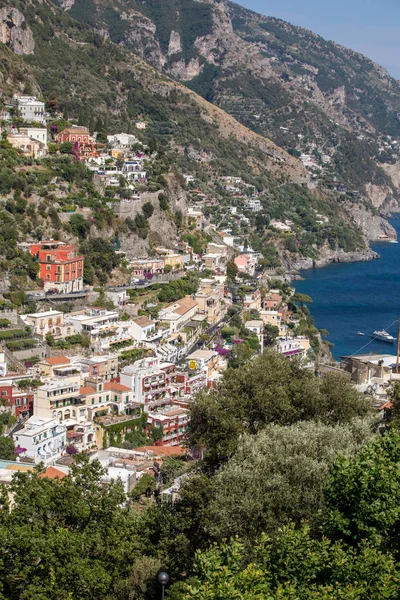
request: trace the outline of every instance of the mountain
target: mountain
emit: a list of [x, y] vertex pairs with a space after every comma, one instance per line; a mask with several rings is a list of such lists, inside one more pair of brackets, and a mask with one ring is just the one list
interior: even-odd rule
[[396, 138], [400, 138], [400, 85], [381, 67], [362, 55], [281, 20], [260, 15], [225, 0], [172, 0], [166, 3], [159, 0], [57, 0], [76, 19], [91, 26], [104, 37], [129, 49], [152, 65], [159, 71], [181, 81], [209, 101], [222, 108], [251, 130], [270, 139], [295, 156], [306, 155], [303, 160], [320, 186], [333, 189], [339, 185], [351, 191], [361, 192], [367, 201], [379, 208], [397, 207], [399, 187], [395, 175], [399, 155]]
[[[379, 144], [389, 144], [371, 124], [361, 137], [352, 124], [330, 118], [322, 105], [317, 109], [309, 93], [299, 91], [279, 73], [282, 62], [275, 57], [267, 58], [257, 42], [247, 41], [242, 21], [247, 19], [252, 32], [263, 18], [224, 2], [181, 0], [165, 3], [155, 0], [138, 3], [128, 0], [0, 0], [0, 49], [16, 62], [8, 77], [9, 85], [0, 85], [0, 97], [6, 102], [15, 91], [33, 92], [40, 89], [45, 100], [54, 92], [63, 115], [86, 126], [95, 121], [97, 128], [110, 133], [130, 130], [137, 119], [146, 119], [147, 129], [139, 134], [143, 142], [159, 149], [159, 158], [151, 169], [149, 182], [156, 190], [168, 183], [168, 173], [176, 172], [170, 191], [175, 210], [185, 210], [187, 193], [180, 173], [194, 174], [202, 190], [215, 204], [209, 215], [217, 213], [218, 221], [225, 222], [232, 200], [219, 183], [220, 176], [235, 175], [258, 190], [263, 208], [259, 220], [252, 214], [247, 235], [252, 245], [268, 255], [273, 243], [282, 255], [288, 253], [315, 261], [322, 252], [324, 261], [343, 255], [339, 251], [354, 252], [365, 249], [366, 242], [389, 230], [376, 208], [394, 206], [397, 190], [389, 171], [393, 164], [379, 164], [370, 149]], [[268, 227], [269, 219], [289, 219], [295, 223], [297, 237], [289, 243]], [[273, 89], [278, 91], [285, 109], [273, 108]], [[295, 143], [283, 142], [293, 134], [296, 130]], [[388, 87], [392, 80], [382, 72], [382, 77]], [[298, 158], [306, 150], [308, 162]], [[265, 118], [259, 107], [260, 101], [265, 108]], [[146, 242], [148, 249], [152, 244], [150, 235]]]

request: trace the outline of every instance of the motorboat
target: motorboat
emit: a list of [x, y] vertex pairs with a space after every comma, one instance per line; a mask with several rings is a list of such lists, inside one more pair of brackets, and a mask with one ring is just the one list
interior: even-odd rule
[[386, 331], [384, 330], [380, 330], [382, 331], [374, 331], [372, 337], [377, 340], [389, 343], [393, 343], [396, 339]]
[[358, 330], [357, 335], [361, 336], [365, 336], [365, 333], [364, 333], [360, 331], [359, 332]]

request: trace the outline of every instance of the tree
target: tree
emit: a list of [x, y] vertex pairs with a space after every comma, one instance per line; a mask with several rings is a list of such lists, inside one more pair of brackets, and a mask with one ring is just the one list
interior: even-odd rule
[[153, 215], [154, 211], [154, 207], [150, 202], [146, 202], [143, 206], [142, 209], [142, 211], [146, 219], [150, 218]]
[[53, 113], [57, 111], [59, 107], [59, 105], [57, 97], [55, 91], [53, 90], [50, 94], [47, 100], [47, 107], [49, 111]]
[[160, 193], [158, 197], [160, 209], [165, 211], [168, 209], [169, 205], [169, 200], [168, 196], [164, 193]]
[[62, 143], [61, 143], [59, 147], [59, 151], [64, 154], [72, 154], [73, 146], [71, 142], [67, 141]]
[[302, 308], [304, 304], [310, 304], [313, 302], [310, 296], [305, 294], [295, 292], [297, 293], [293, 294], [292, 299], [295, 302], [301, 303], [300, 304]]
[[265, 346], [272, 346], [276, 339], [279, 335], [280, 332], [279, 327], [270, 324], [266, 324], [264, 327], [264, 342]]
[[13, 502], [12, 510], [8, 510], [8, 500], [6, 490], [2, 496], [3, 509], [0, 525], [0, 573], [3, 597], [18, 600], [29, 598], [73, 598], [77, 600], [117, 600], [121, 598], [133, 600], [143, 600], [147, 582], [152, 581], [161, 565], [159, 560], [142, 556], [140, 552], [140, 536], [137, 517], [129, 508], [120, 482], [111, 482], [104, 486], [101, 479], [105, 472], [98, 461], [90, 463], [87, 457], [79, 455], [71, 467], [71, 474], [61, 479], [38, 478], [38, 472], [18, 472], [10, 486]]
[[228, 369], [224, 374], [218, 388], [209, 392], [203, 392], [196, 396], [192, 404], [189, 437], [191, 446], [201, 446], [206, 448], [205, 465], [212, 469], [217, 468], [229, 458], [236, 449], [239, 438], [246, 431], [252, 434], [256, 433], [268, 423], [287, 425], [302, 421], [318, 419], [325, 424], [345, 423], [356, 417], [366, 416], [370, 411], [370, 407], [364, 396], [358, 393], [345, 377], [330, 374], [320, 380], [297, 361], [289, 361], [278, 353], [266, 351], [261, 355], [246, 363], [239, 369]]
[[168, 594], [169, 600], [218, 600], [222, 599], [255, 600], [331, 600], [332, 598], [346, 600], [375, 599], [386, 598], [392, 600], [397, 599], [400, 580], [398, 568], [392, 555], [378, 552], [373, 544], [365, 543], [356, 549], [326, 539], [314, 540], [307, 526], [297, 530], [292, 526], [287, 526], [274, 539], [262, 534], [249, 559], [247, 547], [237, 539], [217, 545], [197, 554], [193, 577], [186, 582], [173, 585]]
[[15, 447], [13, 439], [9, 437], [1, 435], [0, 438], [0, 459], [5, 460], [16, 461]]
[[90, 225], [88, 221], [80, 214], [73, 214], [69, 221], [73, 234], [77, 236], [80, 240], [84, 240], [88, 236], [90, 229]]
[[400, 543], [398, 533], [400, 526], [400, 433], [393, 429], [366, 447], [353, 459], [339, 458], [332, 470], [332, 475], [327, 491], [328, 513], [326, 530], [332, 537], [346, 540], [351, 544], [357, 544], [366, 538], [373, 540], [380, 548], [400, 551]]
[[235, 535], [247, 542], [251, 542], [258, 537], [260, 531], [271, 533], [291, 521], [299, 523], [305, 519], [315, 531], [319, 529], [325, 504], [324, 493], [329, 479], [331, 466], [339, 455], [351, 458], [373, 437], [372, 428], [374, 419], [354, 420], [345, 425], [330, 426], [312, 422], [303, 422], [289, 426], [269, 425], [254, 436], [247, 435], [242, 438], [235, 454], [213, 480], [213, 499], [209, 506], [210, 516], [210, 531], [212, 538], [220, 540]]
[[227, 269], [226, 267], [227, 276], [231, 281], [235, 281], [236, 277], [238, 274], [238, 268], [235, 263], [234, 260], [229, 260], [227, 263]]
[[168, 264], [164, 266], [164, 273], [167, 274], [171, 272], [172, 270], [172, 265]]

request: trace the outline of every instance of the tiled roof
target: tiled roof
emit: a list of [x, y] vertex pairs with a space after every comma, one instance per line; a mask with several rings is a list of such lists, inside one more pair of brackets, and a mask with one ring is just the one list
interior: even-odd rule
[[185, 449], [180, 446], [142, 446], [144, 447], [139, 447], [135, 449], [138, 452], [152, 452], [157, 455], [164, 456], [182, 456], [187, 453]]
[[96, 392], [96, 391], [93, 387], [89, 386], [85, 386], [80, 388], [80, 394], [82, 395], [86, 395], [95, 394]]
[[43, 479], [44, 478], [56, 479], [57, 478], [61, 479], [67, 476], [67, 474], [60, 470], [52, 466], [48, 467], [44, 473], [39, 474], [39, 478]]
[[119, 383], [111, 382], [107, 382], [104, 386], [104, 390], [111, 390], [123, 392], [130, 392], [131, 388], [128, 387]]
[[155, 324], [153, 323], [155, 322], [149, 319], [145, 316], [141, 316], [134, 319], [132, 320], [141, 327], [144, 327]]
[[66, 364], [69, 364], [70, 362], [69, 358], [68, 358], [64, 356], [59, 356], [57, 357], [53, 357], [44, 359], [48, 362], [48, 363], [50, 366], [54, 366]]

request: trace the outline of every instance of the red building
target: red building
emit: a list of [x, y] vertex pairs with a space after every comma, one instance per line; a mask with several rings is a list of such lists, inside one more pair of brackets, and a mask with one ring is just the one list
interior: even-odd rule
[[31, 416], [33, 413], [33, 392], [21, 389], [16, 386], [13, 386], [10, 381], [0, 384], [0, 404], [7, 409], [11, 410], [12, 414], [18, 418], [21, 417]]
[[65, 129], [56, 135], [56, 139], [58, 143], [70, 142], [73, 146], [74, 154], [81, 160], [85, 160], [97, 156], [97, 152], [95, 140], [91, 137], [88, 129], [80, 126], [73, 126], [73, 127]]
[[61, 241], [42, 241], [30, 246], [30, 255], [37, 257], [40, 265], [39, 276], [44, 284], [44, 290], [57, 289], [59, 292], [68, 293], [75, 291], [79, 291], [83, 289], [83, 275], [84, 257], [81, 255], [77, 255], [76, 248], [71, 245], [66, 245]]
[[154, 443], [157, 446], [174, 446], [183, 444], [187, 437], [187, 432], [190, 419], [189, 412], [183, 408], [177, 406], [173, 406], [161, 413], [148, 413], [147, 418], [147, 426], [146, 431], [148, 436], [150, 436], [153, 427], [160, 428], [162, 431], [162, 437]]

